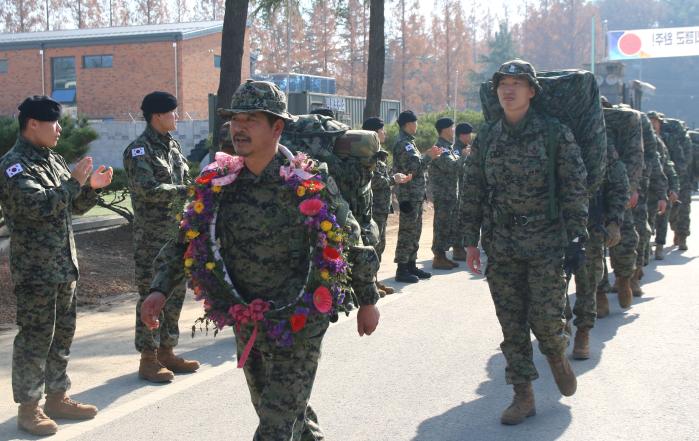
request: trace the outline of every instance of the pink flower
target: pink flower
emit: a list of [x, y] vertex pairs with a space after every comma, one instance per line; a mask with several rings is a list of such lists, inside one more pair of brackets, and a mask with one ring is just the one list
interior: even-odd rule
[[332, 298], [330, 292], [326, 287], [321, 285], [315, 291], [313, 295], [313, 303], [317, 310], [322, 313], [326, 313], [330, 311], [332, 307]]
[[301, 213], [306, 216], [314, 216], [319, 213], [324, 206], [324, 202], [319, 199], [308, 199], [302, 202], [299, 206]]

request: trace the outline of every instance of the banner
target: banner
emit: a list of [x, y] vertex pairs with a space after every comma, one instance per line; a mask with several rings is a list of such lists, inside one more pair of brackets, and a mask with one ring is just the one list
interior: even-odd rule
[[651, 58], [695, 56], [699, 55], [699, 26], [695, 27], [686, 27], [655, 29], [645, 29], [608, 32], [608, 60], [623, 60]]

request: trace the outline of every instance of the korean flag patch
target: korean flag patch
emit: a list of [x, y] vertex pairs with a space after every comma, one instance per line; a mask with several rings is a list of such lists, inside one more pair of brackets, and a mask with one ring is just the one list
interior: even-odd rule
[[132, 149], [132, 157], [136, 157], [145, 155], [145, 148], [143, 147], [137, 147]]
[[23, 167], [18, 163], [15, 164], [6, 169], [6, 175], [11, 178], [20, 173], [23, 171]]
[[412, 144], [408, 144], [405, 146], [405, 150], [408, 152], [409, 152], [413, 151], [414, 147]]

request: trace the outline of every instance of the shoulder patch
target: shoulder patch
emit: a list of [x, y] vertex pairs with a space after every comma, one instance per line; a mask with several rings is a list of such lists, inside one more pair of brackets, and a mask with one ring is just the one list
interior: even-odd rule
[[413, 151], [415, 147], [414, 146], [414, 145], [410, 143], [405, 145], [405, 149], [408, 153], [409, 152]]
[[568, 130], [565, 130], [564, 133], [564, 137], [567, 142], [572, 143], [576, 142], [576, 141], [572, 132], [573, 131]]
[[326, 187], [328, 191], [331, 195], [336, 196], [339, 194], [339, 189], [334, 179], [330, 176], [328, 176], [326, 182]]
[[17, 163], [7, 168], [5, 172], [8, 177], [11, 178], [20, 173], [23, 172], [23, 168], [20, 163]]
[[131, 151], [132, 157], [136, 157], [145, 155], [145, 148], [143, 147], [135, 147], [137, 148], [132, 148]]

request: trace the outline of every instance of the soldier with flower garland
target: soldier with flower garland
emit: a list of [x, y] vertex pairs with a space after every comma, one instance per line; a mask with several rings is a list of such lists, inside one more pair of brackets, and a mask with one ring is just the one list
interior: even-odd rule
[[215, 161], [202, 172], [194, 187], [194, 200], [187, 206], [181, 226], [182, 239], [169, 241], [156, 260], [157, 271], [149, 296], [143, 304], [141, 318], [148, 327], [155, 328], [168, 292], [187, 275], [196, 298], [204, 301], [204, 320], [219, 329], [232, 324], [236, 338], [238, 365], [243, 368], [259, 422], [253, 440], [323, 440], [324, 436], [315, 413], [308, 403], [318, 364], [322, 339], [330, 322], [354, 304], [358, 305], [357, 324], [359, 336], [373, 333], [379, 321], [378, 294], [374, 282], [378, 261], [374, 248], [362, 244], [359, 227], [326, 167], [300, 154], [295, 156], [278, 143], [286, 120], [293, 118], [286, 112], [286, 96], [272, 83], [248, 80], [233, 95], [231, 108], [219, 110], [221, 116], [231, 118], [231, 133], [237, 157], [218, 153]]

